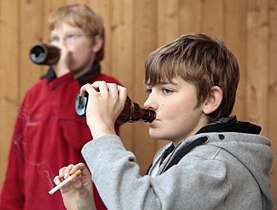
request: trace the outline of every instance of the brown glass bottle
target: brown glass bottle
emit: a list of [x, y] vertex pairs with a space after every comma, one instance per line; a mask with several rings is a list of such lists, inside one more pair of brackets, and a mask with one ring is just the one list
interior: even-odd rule
[[[129, 97], [127, 97], [126, 102], [124, 108], [118, 117], [115, 123], [117, 125], [121, 125], [127, 122], [134, 122], [142, 120], [142, 121], [147, 122], [152, 122], [155, 118], [155, 112], [151, 110], [149, 110], [142, 108], [136, 103], [132, 101]], [[88, 95], [87, 94], [84, 96], [80, 96], [78, 92], [76, 99], [75, 104], [75, 110], [78, 116], [83, 117], [87, 116], [86, 115], [86, 108], [88, 99]]]
[[29, 54], [31, 61], [32, 61], [36, 64], [41, 65], [52, 65], [56, 64], [59, 60], [60, 56], [60, 49], [57, 47], [52, 45], [40, 43], [39, 43], [35, 45], [30, 49], [30, 56]]

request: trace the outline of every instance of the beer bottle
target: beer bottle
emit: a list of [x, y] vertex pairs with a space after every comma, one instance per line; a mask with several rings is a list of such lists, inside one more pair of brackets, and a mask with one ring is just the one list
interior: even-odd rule
[[[127, 122], [134, 122], [138, 121], [151, 122], [155, 119], [155, 113], [153, 110], [149, 110], [142, 108], [136, 103], [134, 102], [127, 96], [126, 102], [124, 107], [122, 111], [118, 117], [115, 123], [117, 125], [121, 125]], [[80, 96], [78, 92], [75, 103], [75, 110], [78, 116], [83, 117], [85, 118], [86, 112], [86, 108], [88, 100], [88, 94], [85, 94], [85, 96]]]
[[52, 45], [40, 43], [39, 43], [35, 45], [30, 49], [30, 58], [35, 64], [42, 65], [52, 65], [56, 64], [59, 60], [60, 56], [60, 49], [57, 47]]

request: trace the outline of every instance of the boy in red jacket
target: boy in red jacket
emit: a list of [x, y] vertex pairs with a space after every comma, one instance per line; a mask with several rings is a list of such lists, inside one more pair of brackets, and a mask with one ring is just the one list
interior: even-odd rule
[[[6, 176], [1, 195], [0, 206], [0, 210], [58, 210], [65, 209], [59, 192], [51, 196], [47, 193], [54, 185], [52, 181], [60, 166], [83, 161], [81, 154], [81, 148], [86, 142], [90, 141], [92, 137], [84, 119], [77, 116], [74, 109], [75, 98], [79, 90], [83, 84], [98, 81], [120, 84], [115, 78], [101, 73], [101, 67], [99, 63], [103, 58], [104, 54], [104, 30], [102, 20], [97, 14], [85, 5], [76, 5], [78, 4], [62, 7], [52, 13], [49, 20], [50, 28], [50, 44], [61, 48], [61, 56], [59, 62], [55, 65], [50, 67], [48, 71], [27, 93], [21, 105], [14, 131]], [[97, 192], [95, 195], [97, 209], [106, 209]], [[118, 134], [118, 126], [116, 130]]]

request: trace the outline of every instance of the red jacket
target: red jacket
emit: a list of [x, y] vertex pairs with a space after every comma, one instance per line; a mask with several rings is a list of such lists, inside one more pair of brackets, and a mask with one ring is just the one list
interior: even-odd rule
[[[92, 137], [84, 119], [76, 116], [74, 105], [76, 96], [81, 86], [78, 80], [74, 80], [72, 72], [51, 81], [44, 78], [34, 85], [26, 94], [20, 108], [13, 135], [5, 181], [2, 190], [0, 204], [0, 210], [61, 210], [65, 208], [59, 191], [49, 196], [48, 191], [54, 187], [53, 178], [57, 175], [60, 168], [69, 164], [75, 164], [79, 162], [84, 162], [80, 152], [83, 145], [92, 139]], [[117, 80], [112, 77], [99, 73], [88, 81], [90, 83], [99, 80], [120, 84]], [[95, 188], [95, 200], [97, 209], [106, 209]], [[119, 131], [118, 126], [115, 130]]]

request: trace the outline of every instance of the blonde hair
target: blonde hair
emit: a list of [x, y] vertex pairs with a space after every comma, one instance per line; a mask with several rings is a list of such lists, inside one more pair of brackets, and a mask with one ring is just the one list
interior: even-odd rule
[[[105, 35], [103, 23], [103, 22], [102, 18], [86, 5], [80, 4], [72, 4], [74, 5], [69, 5], [61, 7], [57, 10], [51, 13], [49, 17], [49, 23], [50, 31], [57, 27], [63, 23], [66, 23], [75, 27], [81, 28], [85, 33], [85, 34], [89, 36], [93, 39], [95, 35], [99, 35], [104, 38], [103, 39], [104, 41]], [[96, 55], [96, 60], [101, 61], [104, 57], [104, 42], [102, 48]]]

